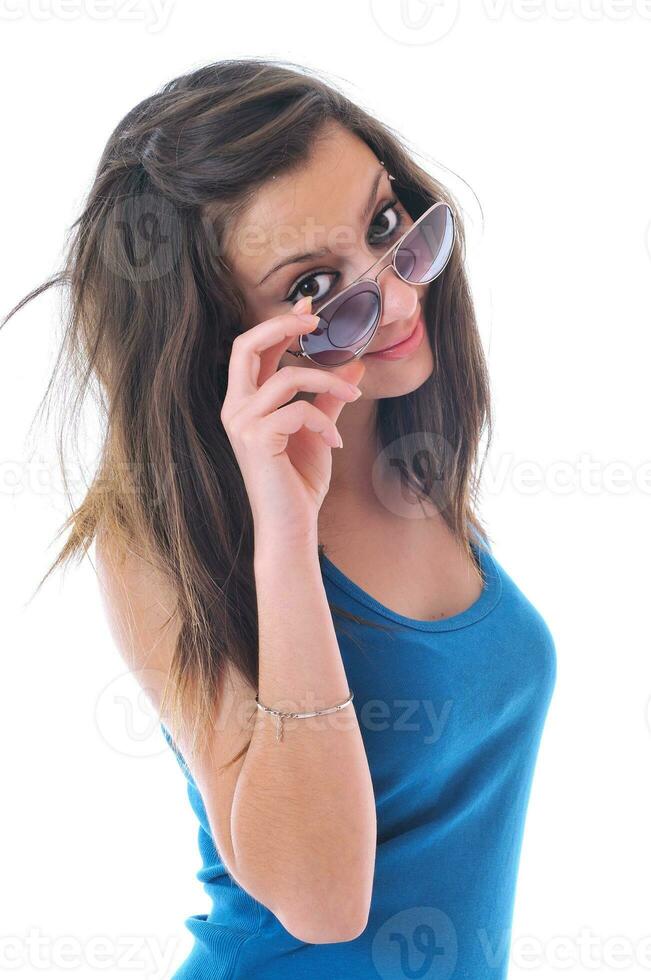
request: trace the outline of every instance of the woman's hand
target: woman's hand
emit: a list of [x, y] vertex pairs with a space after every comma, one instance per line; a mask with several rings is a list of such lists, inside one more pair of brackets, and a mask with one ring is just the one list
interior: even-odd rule
[[[304, 322], [299, 317], [311, 308], [311, 297], [305, 297], [298, 302], [291, 313], [270, 318], [238, 335], [233, 342], [229, 366], [227, 391], [220, 417], [237, 459], [247, 489], [256, 531], [287, 537], [303, 536], [316, 530], [318, 513], [329, 487], [332, 466], [331, 449], [340, 445], [340, 437], [335, 423], [345, 403], [358, 398], [347, 382], [358, 383], [366, 368], [360, 361], [351, 361], [334, 369], [323, 370], [317, 367], [288, 366], [278, 369], [280, 358], [297, 337], [314, 329], [317, 321]], [[294, 399], [299, 390], [315, 394], [314, 400]]]

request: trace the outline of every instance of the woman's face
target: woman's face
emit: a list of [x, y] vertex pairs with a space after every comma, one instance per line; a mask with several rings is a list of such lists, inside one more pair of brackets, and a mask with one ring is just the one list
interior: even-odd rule
[[[313, 311], [365, 272], [377, 273], [376, 262], [414, 221], [396, 199], [387, 172], [367, 145], [343, 127], [331, 123], [315, 143], [310, 162], [299, 171], [268, 180], [231, 232], [226, 258], [247, 303], [246, 329], [272, 317], [289, 312], [302, 296], [312, 296]], [[416, 349], [395, 360], [367, 355], [407, 338], [417, 323], [429, 285], [407, 284], [389, 267], [379, 275], [378, 284], [382, 292], [382, 319], [368, 348], [360, 357], [366, 368], [360, 385], [364, 398], [395, 397], [418, 388], [433, 371], [433, 356], [426, 331]], [[279, 365], [322, 368], [308, 359], [282, 353]], [[289, 340], [287, 350], [300, 350], [297, 338]]]

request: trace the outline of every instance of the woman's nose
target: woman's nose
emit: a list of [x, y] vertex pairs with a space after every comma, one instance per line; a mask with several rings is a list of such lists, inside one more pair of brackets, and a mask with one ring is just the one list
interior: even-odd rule
[[419, 289], [417, 285], [405, 282], [395, 271], [391, 265], [382, 270], [376, 280], [382, 294], [382, 316], [379, 326], [401, 320], [408, 320], [413, 317], [419, 302]]

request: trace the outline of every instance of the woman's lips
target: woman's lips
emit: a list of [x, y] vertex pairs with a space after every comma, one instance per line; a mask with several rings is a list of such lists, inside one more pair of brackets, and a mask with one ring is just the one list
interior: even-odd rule
[[424, 336], [425, 328], [422, 311], [421, 312], [413, 331], [405, 340], [391, 347], [384, 350], [368, 353], [362, 356], [366, 357], [388, 359], [399, 359], [408, 355], [418, 348]]

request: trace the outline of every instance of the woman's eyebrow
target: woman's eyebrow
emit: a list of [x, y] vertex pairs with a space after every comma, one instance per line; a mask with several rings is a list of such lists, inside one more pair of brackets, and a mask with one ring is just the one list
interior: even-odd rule
[[[257, 284], [259, 286], [273, 274], [285, 266], [298, 263], [311, 259], [321, 258], [330, 252], [330, 248], [324, 247], [319, 250], [296, 254], [292, 256], [285, 258], [268, 270], [262, 278]], [[363, 225], [370, 215], [374, 205], [379, 184], [385, 169], [384, 165], [381, 165], [373, 180], [367, 200], [360, 214], [360, 223]]]

